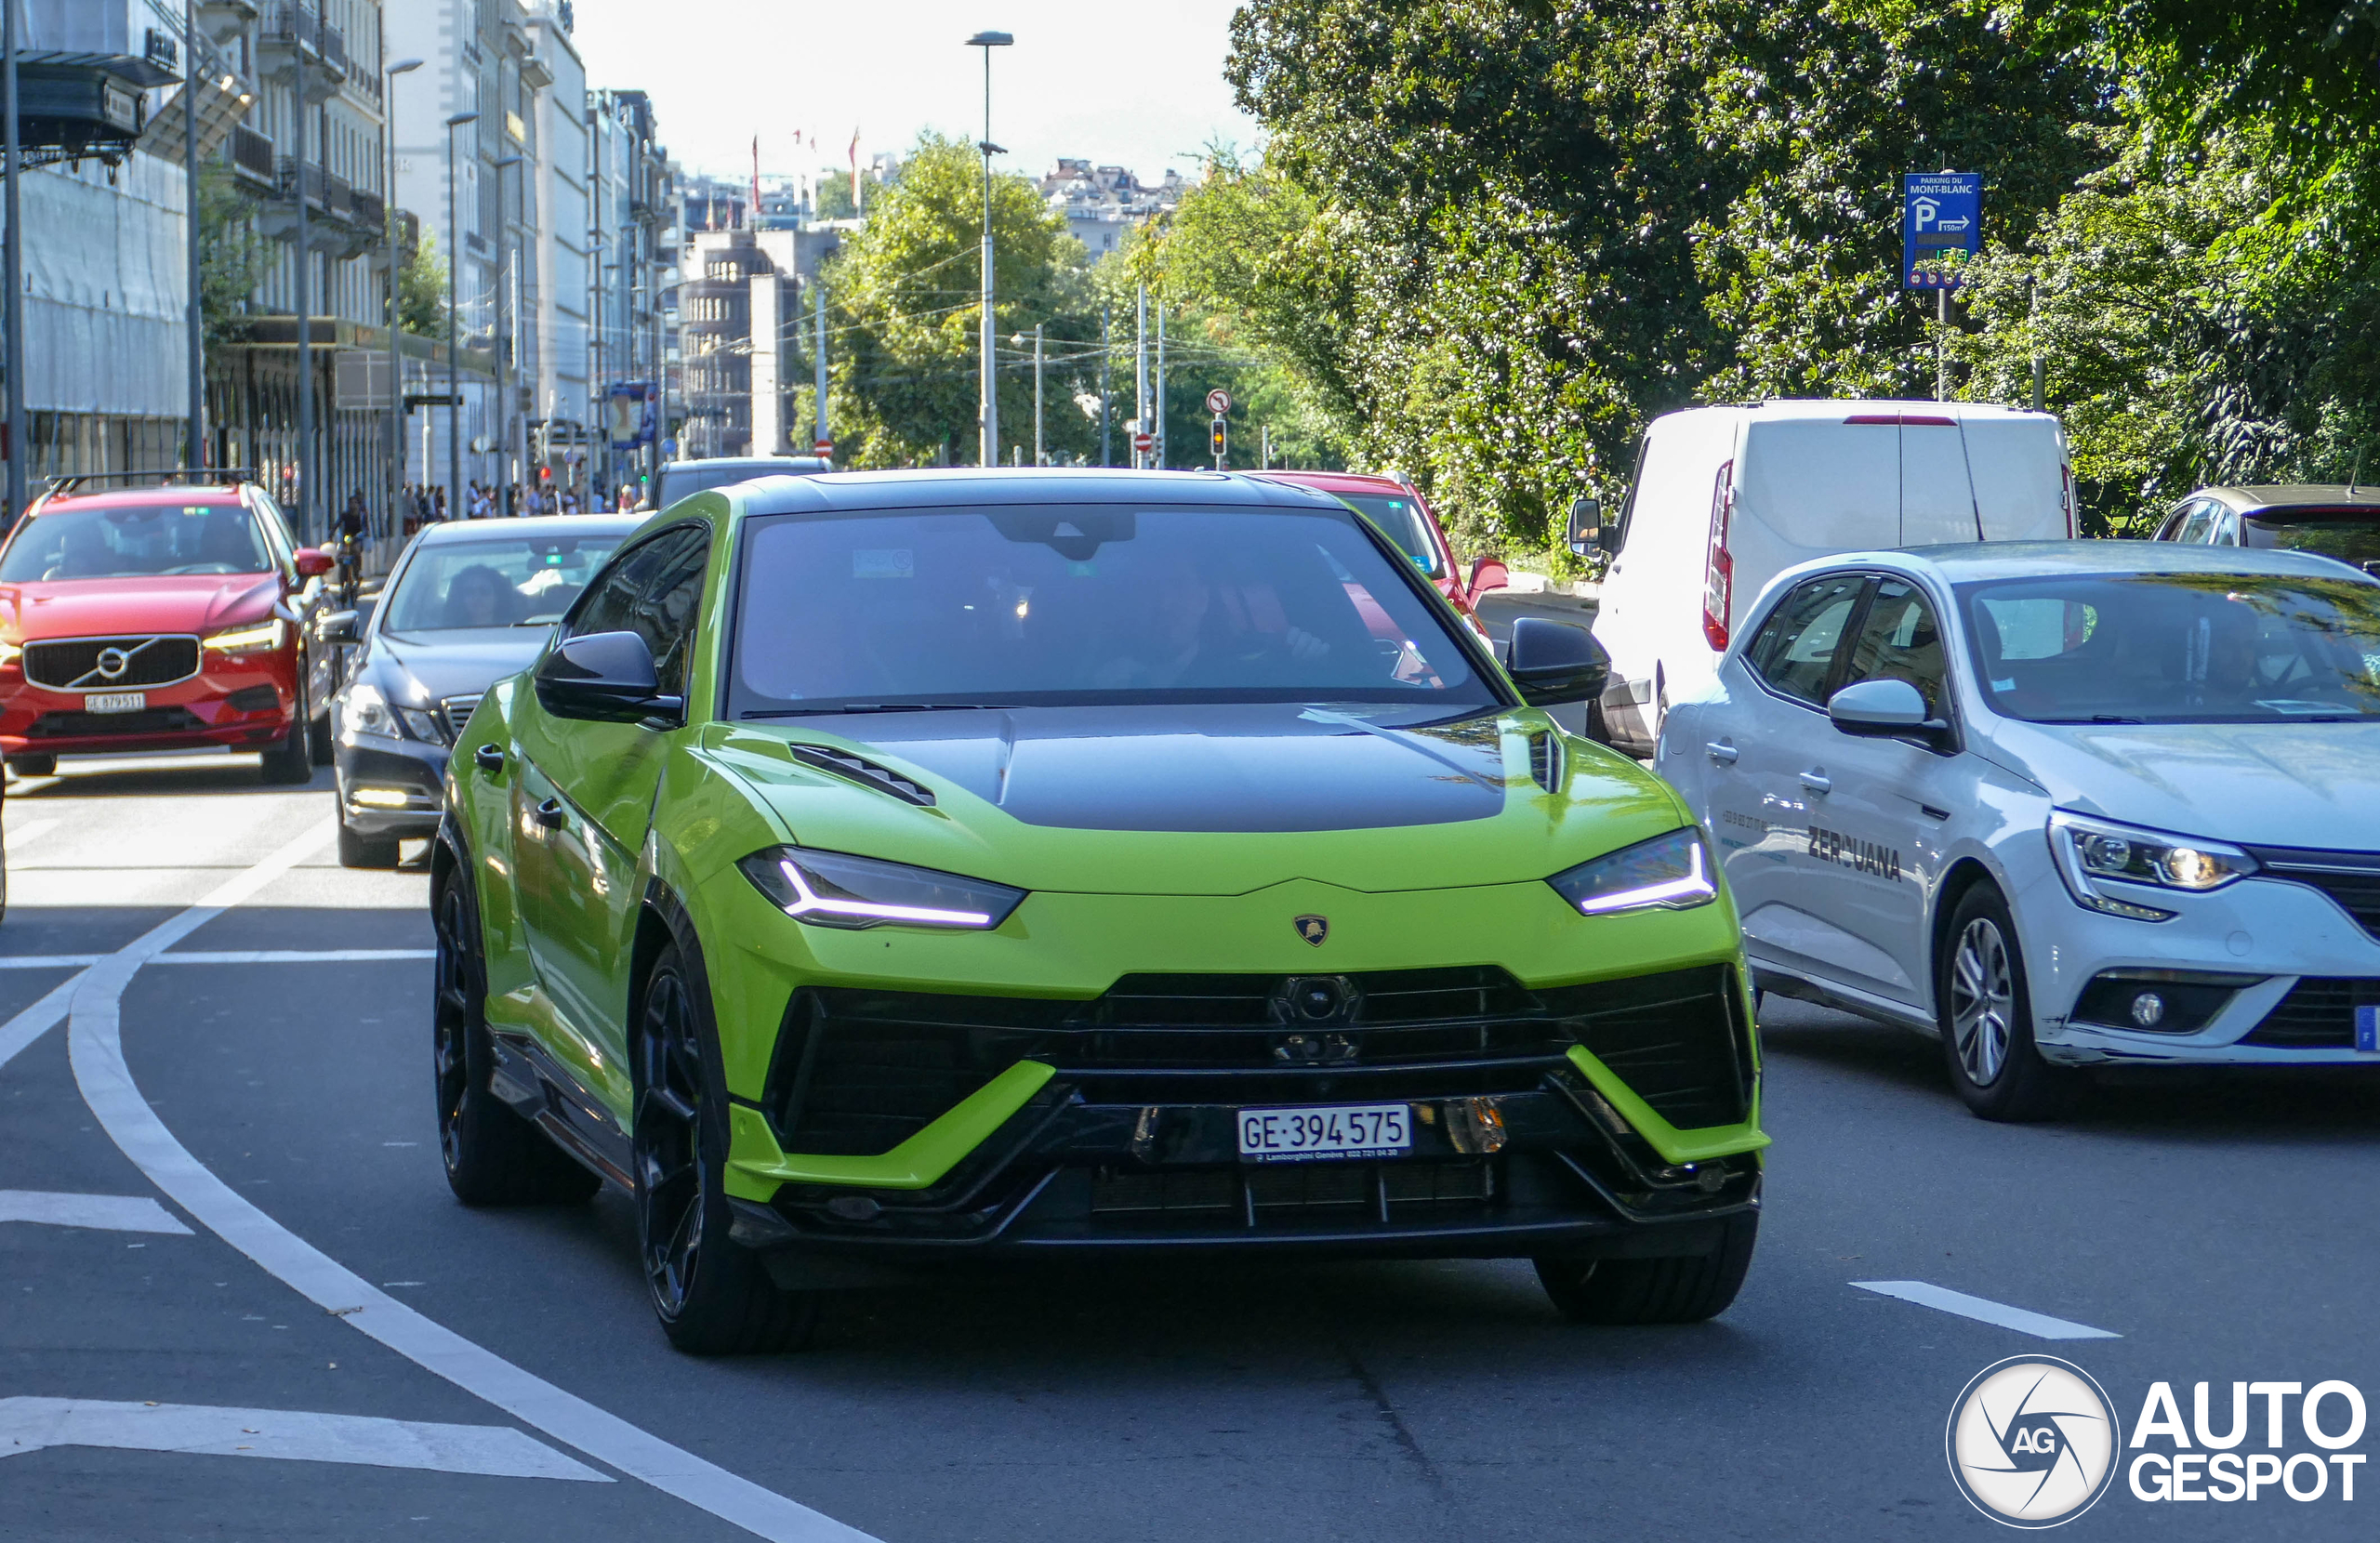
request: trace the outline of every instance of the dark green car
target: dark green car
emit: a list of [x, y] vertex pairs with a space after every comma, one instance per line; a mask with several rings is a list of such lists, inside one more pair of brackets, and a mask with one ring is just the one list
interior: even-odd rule
[[1533, 1259], [1554, 1301], [1581, 1320], [1647, 1323], [1707, 1318], [1733, 1299], [1754, 1244], [1761, 1178], [1757, 1059], [1735, 916], [1699, 831], [1674, 794], [1633, 763], [1557, 729], [1540, 705], [1592, 695], [1605, 665], [1583, 628], [1522, 622], [1509, 673], [1374, 526], [1329, 495], [1240, 477], [969, 471], [778, 479], [696, 495], [652, 518], [589, 584], [535, 667], [491, 689], [457, 738], [435, 863], [438, 1112], [450, 1181], [475, 1205], [582, 1198], [605, 1178], [634, 1194], [650, 1295], [673, 1341], [697, 1352], [786, 1347], [807, 1332], [816, 1286], [879, 1280], [973, 1259], [1117, 1251]]

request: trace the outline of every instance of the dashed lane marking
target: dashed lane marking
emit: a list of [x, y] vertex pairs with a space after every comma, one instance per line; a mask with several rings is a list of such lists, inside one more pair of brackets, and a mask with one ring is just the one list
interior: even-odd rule
[[59, 1445], [354, 1464], [482, 1475], [613, 1484], [613, 1479], [509, 1427], [447, 1424], [309, 1412], [24, 1397], [0, 1398], [0, 1459]]
[[192, 1235], [192, 1230], [178, 1220], [151, 1197], [8, 1190], [0, 1190], [0, 1222], [24, 1222], [100, 1230]]
[[1849, 1283], [1858, 1288], [2047, 1339], [2057, 1340], [2121, 1338], [2117, 1333], [2043, 1314], [1917, 1281], [1866, 1281]]
[[136, 972], [202, 926], [241, 903], [328, 843], [334, 828], [327, 824], [301, 837], [80, 975], [72, 983], [69, 1053], [78, 1088], [101, 1126], [147, 1177], [198, 1221], [321, 1308], [361, 1307], [341, 1321], [549, 1436], [772, 1543], [876, 1543], [868, 1536], [700, 1458], [509, 1363], [377, 1288], [267, 1216], [197, 1161], [153, 1113], [131, 1077], [121, 1045], [121, 996]]

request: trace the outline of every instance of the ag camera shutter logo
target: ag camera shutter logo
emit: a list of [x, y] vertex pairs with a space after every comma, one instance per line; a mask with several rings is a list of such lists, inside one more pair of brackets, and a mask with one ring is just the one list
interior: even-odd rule
[[2029, 1355], [1998, 1362], [1977, 1375], [1956, 1399], [1946, 1430], [1946, 1455], [1953, 1479], [1964, 1496], [1984, 1514], [2006, 1525], [2027, 1529], [2054, 1527], [2084, 1513], [2107, 1492], [2115, 1474], [2122, 1433], [2106, 1392], [2082, 1368], [2056, 1358]]

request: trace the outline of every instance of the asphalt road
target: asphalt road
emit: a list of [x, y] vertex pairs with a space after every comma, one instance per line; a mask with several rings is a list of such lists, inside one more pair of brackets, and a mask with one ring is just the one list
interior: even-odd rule
[[[2353, 1079], [2155, 1081], [2105, 1090], [2084, 1115], [2051, 1128], [1988, 1127], [1955, 1104], [1928, 1042], [1790, 1003], [1766, 1005], [1766, 1121], [1776, 1139], [1762, 1244], [1738, 1306], [1706, 1326], [1605, 1332], [1559, 1321], [1521, 1262], [955, 1275], [939, 1286], [835, 1299], [817, 1348], [792, 1357], [700, 1362], [669, 1352], [642, 1304], [625, 1201], [500, 1214], [460, 1208], [441, 1180], [429, 1086], [426, 877], [341, 872], [328, 856], [329, 792], [259, 789], [251, 759], [86, 763], [11, 789], [5, 809], [11, 896], [0, 948], [0, 1216], [50, 1208], [68, 1220], [0, 1220], [0, 1539], [736, 1538], [735, 1497], [783, 1497], [768, 1536], [930, 1540], [1353, 1539], [1996, 1536], [1950, 1482], [1943, 1422], [1967, 1379], [2000, 1358], [2047, 1352], [2087, 1367], [2130, 1427], [2151, 1380], [2215, 1383], [2220, 1425], [2229, 1380], [2347, 1381], [2380, 1396], [2373, 1085]], [[2369, 1537], [2380, 1479], [2367, 1472], [2354, 1500], [2152, 1506], [2117, 1487], [2073, 1532], [2117, 1538]], [[1854, 1281], [1922, 1282], [2118, 1335], [2059, 1342], [1856, 1287]], [[72, 1406], [66, 1444], [35, 1445], [46, 1412]], [[98, 1228], [87, 1196], [118, 1197], [110, 1219], [173, 1231]], [[363, 949], [407, 957], [254, 960]], [[166, 1416], [214, 1435], [158, 1437]], [[73, 1009], [37, 1035], [46, 996]]]

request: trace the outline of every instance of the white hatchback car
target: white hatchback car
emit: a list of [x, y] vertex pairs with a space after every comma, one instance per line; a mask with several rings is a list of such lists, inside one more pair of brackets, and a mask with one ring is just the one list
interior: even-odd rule
[[1953, 1084], [1976, 1114], [2008, 1120], [2056, 1113], [2092, 1062], [2380, 1063], [2380, 583], [2317, 555], [2135, 542], [1974, 544], [1843, 555], [1788, 570], [1765, 590], [1703, 695], [1673, 706], [1656, 764], [1703, 817], [1733, 890], [1757, 985], [1941, 1035]]

